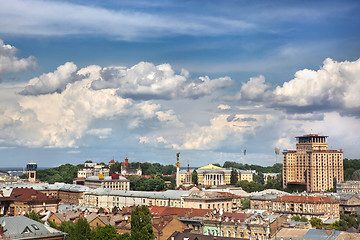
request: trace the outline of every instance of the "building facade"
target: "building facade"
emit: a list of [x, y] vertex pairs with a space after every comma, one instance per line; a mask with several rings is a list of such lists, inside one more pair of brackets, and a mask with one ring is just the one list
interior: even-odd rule
[[91, 188], [95, 189], [98, 188], [106, 188], [116, 190], [130, 190], [130, 181], [127, 179], [123, 177], [116, 174], [112, 174], [112, 176], [102, 176], [101, 174], [98, 176], [92, 176], [85, 179], [85, 186]]
[[336, 188], [337, 193], [356, 193], [360, 192], [360, 181], [345, 181], [347, 182], [337, 183]]
[[343, 170], [343, 152], [336, 150], [328, 150], [327, 136], [322, 136], [315, 134], [306, 135], [297, 137], [296, 150], [284, 150], [283, 155], [283, 188], [299, 188], [311, 192], [316, 192], [325, 191], [333, 188], [335, 182], [339, 183], [344, 181]]
[[227, 169], [216, 166], [212, 164], [197, 169], [198, 177], [198, 184], [201, 185], [209, 186], [216, 185], [225, 185], [230, 184], [231, 170], [232, 169]]

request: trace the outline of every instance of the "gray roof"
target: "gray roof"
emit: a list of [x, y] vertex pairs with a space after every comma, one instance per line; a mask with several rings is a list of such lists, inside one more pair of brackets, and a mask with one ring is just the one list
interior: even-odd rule
[[341, 232], [342, 231], [332, 230], [331, 231], [331, 235], [327, 233], [327, 231], [326, 230], [310, 229], [309, 230], [303, 237], [303, 239], [311, 239], [322, 240], [320, 239], [329, 240], [334, 240], [338, 237]]
[[182, 198], [180, 197], [185, 197], [190, 195], [191, 191], [186, 191], [168, 190], [164, 192], [158, 192], [138, 191], [131, 191], [119, 190], [115, 190], [104, 188], [96, 188], [87, 193], [89, 194], [98, 195], [107, 195], [116, 196], [131, 197], [146, 198], [167, 199], [176, 199], [180, 200]]
[[82, 192], [89, 191], [92, 189], [90, 188], [85, 186], [72, 184], [60, 183], [57, 183], [53, 184], [3, 184], [1, 185], [0, 183], [0, 188], [10, 189], [15, 188], [33, 188], [33, 189], [41, 191], [42, 190], [58, 190], [74, 192]]
[[87, 181], [96, 181], [94, 182], [102, 181], [124, 181], [129, 182], [129, 180], [122, 176], [119, 176], [119, 179], [112, 179], [112, 177], [110, 176], [104, 176], [103, 179], [100, 180], [98, 176], [92, 176], [88, 177], [84, 180]]
[[265, 195], [260, 195], [251, 197], [252, 200], [271, 200], [276, 198], [280, 196], [277, 194], [263, 194]]
[[41, 223], [28, 218], [24, 216], [6, 216], [0, 218], [0, 222], [4, 228], [4, 234], [6, 238], [13, 239], [33, 239], [41, 237], [43, 238], [47, 237], [64, 236], [67, 234], [65, 233], [45, 225]]

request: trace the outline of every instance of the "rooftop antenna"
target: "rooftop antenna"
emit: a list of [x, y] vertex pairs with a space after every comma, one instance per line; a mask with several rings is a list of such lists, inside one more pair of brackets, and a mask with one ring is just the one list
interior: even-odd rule
[[278, 157], [280, 153], [280, 148], [279, 147], [275, 147], [274, 151], [275, 149], [276, 159], [276, 163], [278, 163]]

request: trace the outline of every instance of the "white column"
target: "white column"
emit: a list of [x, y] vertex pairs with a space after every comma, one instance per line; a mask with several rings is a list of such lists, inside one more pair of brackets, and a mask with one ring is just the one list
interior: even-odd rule
[[179, 167], [177, 167], [176, 181], [177, 187], [179, 187], [180, 181], [179, 171]]

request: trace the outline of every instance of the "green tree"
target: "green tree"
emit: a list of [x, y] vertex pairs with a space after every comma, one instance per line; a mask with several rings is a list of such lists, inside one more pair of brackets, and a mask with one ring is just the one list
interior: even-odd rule
[[259, 191], [263, 190], [263, 186], [259, 183], [253, 181], [249, 182], [246, 180], [241, 180], [243, 181], [238, 181], [235, 186], [237, 187], [241, 187], [244, 191], [249, 192]]
[[121, 240], [131, 240], [131, 235], [129, 233], [125, 233], [120, 235], [119, 234], [118, 239]]
[[304, 216], [303, 215], [300, 219], [301, 222], [308, 222], [308, 218], [307, 218]]
[[241, 201], [241, 206], [243, 210], [246, 209], [250, 209], [250, 199], [248, 198], [242, 198]]
[[81, 240], [87, 240], [91, 238], [91, 231], [90, 226], [86, 219], [84, 218], [79, 218], [79, 219], [75, 225], [72, 236], [74, 238], [72, 239]]
[[98, 226], [95, 230], [91, 231], [91, 238], [95, 240], [95, 239], [108, 240], [115, 240], [119, 239], [120, 236], [118, 235], [116, 230], [113, 226], [109, 225], [103, 226], [105, 227]]
[[342, 231], [346, 231], [348, 229], [348, 225], [346, 221], [342, 220], [338, 220], [340, 221], [336, 221], [332, 224], [331, 225], [330, 227], [336, 230]]
[[352, 180], [359, 181], [360, 181], [360, 169], [359, 169], [355, 171], [354, 171], [352, 175]]
[[231, 171], [230, 182], [231, 185], [235, 185], [238, 181], [238, 174], [237, 170], [233, 168]]
[[131, 238], [135, 240], [140, 240], [138, 239], [145, 240], [150, 240], [154, 239], [153, 226], [152, 228], [151, 216], [150, 212], [147, 206], [138, 206], [132, 211], [131, 216]]
[[312, 227], [316, 227], [316, 229], [322, 229], [322, 220], [318, 218], [314, 217], [313, 216], [310, 220], [310, 225], [311, 223]]
[[36, 212], [32, 210], [31, 212], [25, 214], [25, 217], [27, 217], [31, 219], [36, 221], [41, 222], [40, 217], [35, 213]]
[[57, 229], [60, 228], [56, 225], [57, 224], [53, 222], [48, 219], [47, 221], [50, 227]]
[[194, 169], [192, 173], [192, 182], [197, 185], [198, 183], [198, 175], [196, 169]]
[[75, 224], [74, 223], [70, 221], [65, 221], [67, 222], [62, 222], [58, 229], [61, 231], [65, 232], [69, 234], [67, 238], [69, 240], [74, 240], [76, 239], [72, 236], [75, 228]]

